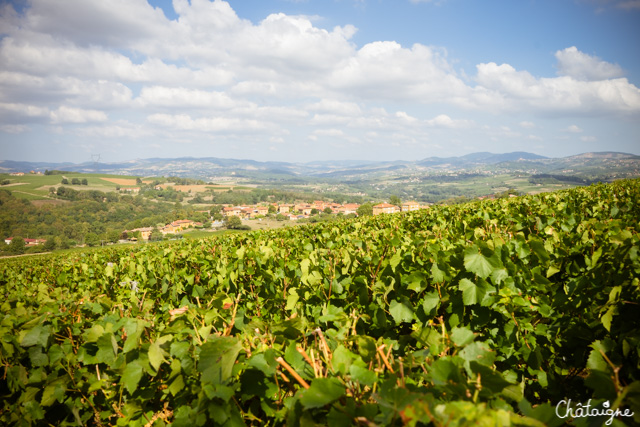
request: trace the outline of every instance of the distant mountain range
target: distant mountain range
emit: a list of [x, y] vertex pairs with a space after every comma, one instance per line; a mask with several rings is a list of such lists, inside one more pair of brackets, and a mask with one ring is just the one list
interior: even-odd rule
[[457, 165], [484, 164], [495, 164], [505, 162], [548, 159], [549, 158], [535, 154], [526, 152], [515, 152], [500, 154], [496, 154], [488, 152], [479, 152], [457, 157], [451, 157], [447, 158], [433, 157], [427, 158], [417, 162], [417, 164], [425, 166], [433, 166], [446, 164]]
[[175, 176], [199, 178], [206, 180], [231, 175], [253, 178], [268, 177], [278, 177], [282, 179], [300, 177], [335, 179], [373, 176], [384, 174], [413, 173], [448, 173], [467, 170], [490, 170], [499, 169], [520, 170], [530, 173], [557, 173], [568, 172], [574, 174], [584, 169], [605, 171], [622, 165], [637, 169], [640, 165], [640, 156], [628, 153], [608, 152], [595, 152], [560, 158], [550, 158], [527, 152], [515, 152], [499, 154], [486, 152], [479, 152], [457, 157], [431, 157], [415, 161], [315, 161], [306, 163], [268, 162], [210, 157], [202, 158], [158, 158], [140, 159], [115, 163], [102, 163], [88, 162], [79, 164], [69, 163], [31, 162], [6, 160], [0, 161], [0, 172], [21, 172], [53, 170], [53, 169], [87, 173], [104, 173], [120, 175], [155, 176]]

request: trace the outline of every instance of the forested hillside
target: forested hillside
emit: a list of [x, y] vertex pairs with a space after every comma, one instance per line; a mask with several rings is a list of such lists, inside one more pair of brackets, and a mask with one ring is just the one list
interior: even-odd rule
[[72, 202], [62, 202], [54, 204], [41, 204], [37, 206], [27, 200], [14, 197], [8, 189], [0, 191], [0, 235], [5, 237], [40, 238], [51, 240], [48, 249], [63, 248], [76, 244], [93, 243], [102, 241], [113, 242], [118, 240], [124, 230], [142, 227], [151, 227], [187, 217], [196, 220], [208, 219], [208, 214], [196, 211], [203, 209], [178, 203], [154, 202], [141, 196], [121, 195], [114, 192], [107, 193], [96, 191], [78, 191], [83, 197]]
[[[1, 355], [5, 373], [0, 379], [0, 424], [26, 423], [116, 425], [312, 425], [561, 425], [575, 416], [574, 425], [601, 424], [612, 418], [617, 425], [640, 424], [640, 257], [640, 180], [629, 180], [539, 195], [489, 201], [277, 230], [64, 255], [0, 261], [0, 288], [4, 297], [0, 314]], [[595, 413], [576, 412], [577, 403], [589, 405]]]

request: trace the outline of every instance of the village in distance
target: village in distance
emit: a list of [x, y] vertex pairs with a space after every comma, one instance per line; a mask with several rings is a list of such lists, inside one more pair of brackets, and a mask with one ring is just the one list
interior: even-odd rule
[[287, 164], [210, 158], [159, 159], [141, 160], [124, 164], [37, 164], [25, 162], [0, 161], [0, 236], [6, 244], [0, 246], [0, 256], [17, 255], [80, 247], [138, 243], [183, 238], [197, 238], [222, 233], [267, 229], [309, 223], [340, 220], [344, 218], [412, 211], [438, 204], [456, 204], [545, 192], [640, 176], [640, 156], [623, 153], [589, 153], [555, 160], [520, 152], [503, 154], [477, 153], [456, 158], [430, 158], [412, 162], [318, 162], [306, 164]]

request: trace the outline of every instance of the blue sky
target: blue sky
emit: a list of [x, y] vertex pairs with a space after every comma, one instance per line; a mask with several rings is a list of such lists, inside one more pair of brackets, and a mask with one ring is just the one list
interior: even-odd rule
[[[589, 47], [586, 53], [601, 52], [600, 58], [605, 59], [609, 56], [635, 62], [636, 80], [640, 58], [638, 54], [640, 35], [640, 3], [636, 2], [635, 10], [616, 7], [616, 2], [607, 2], [552, 0], [543, 1], [527, 0], [512, 1], [502, 0], [446, 0], [438, 2], [416, 2], [397, 0], [353, 1], [327, 0], [289, 1], [238, 0], [229, 2], [239, 15], [256, 23], [271, 13], [318, 16], [317, 25], [329, 29], [337, 25], [353, 24], [359, 30], [351, 40], [360, 46], [378, 40], [396, 41], [404, 46], [410, 46], [415, 43], [445, 47], [470, 73], [477, 63], [491, 61], [499, 63], [506, 62], [519, 69], [525, 69], [535, 74], [554, 73], [552, 58], [560, 46], [584, 45]], [[156, 2], [164, 7], [171, 2]], [[618, 6], [626, 2], [617, 2]]]
[[152, 157], [204, 156], [304, 162], [318, 160], [413, 160], [433, 156], [452, 156], [481, 151], [501, 152], [524, 151], [555, 157], [594, 151], [620, 151], [640, 154], [640, 0], [438, 0], [212, 0], [68, 0], [61, 2], [33, 0], [0, 3], [0, 159], [85, 162], [97, 153], [105, 163]]

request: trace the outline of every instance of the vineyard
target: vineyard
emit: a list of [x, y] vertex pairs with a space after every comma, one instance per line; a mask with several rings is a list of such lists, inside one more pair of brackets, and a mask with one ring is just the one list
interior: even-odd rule
[[563, 425], [573, 419], [572, 425], [633, 425], [640, 422], [640, 180], [630, 180], [545, 194], [451, 206], [439, 206], [428, 210], [212, 238], [77, 253], [0, 261], [0, 425], [174, 425], [179, 426], [348, 425], [519, 425], [526, 426]]

